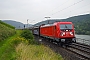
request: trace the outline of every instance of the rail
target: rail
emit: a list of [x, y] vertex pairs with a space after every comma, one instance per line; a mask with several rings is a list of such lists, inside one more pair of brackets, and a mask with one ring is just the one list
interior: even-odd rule
[[83, 39], [79, 38], [76, 38], [76, 41], [83, 44], [90, 45], [90, 40]]

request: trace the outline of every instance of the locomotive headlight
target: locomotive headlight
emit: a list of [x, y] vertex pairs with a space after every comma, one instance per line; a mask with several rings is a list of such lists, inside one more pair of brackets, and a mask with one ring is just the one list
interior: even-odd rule
[[65, 32], [63, 32], [62, 31], [61, 36], [64, 36], [65, 34]]
[[63, 32], [63, 35], [65, 35], [65, 32]]
[[72, 34], [74, 33], [70, 32], [71, 35], [74, 35]]

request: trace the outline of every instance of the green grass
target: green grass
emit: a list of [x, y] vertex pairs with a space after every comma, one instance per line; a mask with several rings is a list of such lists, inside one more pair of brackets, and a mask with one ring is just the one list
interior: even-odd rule
[[[1, 21], [0, 22], [0, 60], [8, 60], [13, 59], [11, 57], [13, 56], [15, 51], [14, 52], [15, 49], [10, 45], [11, 39], [13, 39], [15, 37], [13, 36], [16, 32], [14, 28], [11, 28], [14, 26], [11, 26]], [[11, 37], [12, 35], [13, 37]], [[9, 37], [10, 37], [10, 38], [9, 39]], [[12, 55], [12, 53], [13, 53], [13, 54]]]
[[2, 24], [10, 28], [14, 29], [16, 28], [8, 24], [3, 22], [0, 20], [0, 24]]
[[15, 60], [16, 56], [16, 53], [15, 48], [12, 44], [11, 42], [14, 40], [11, 40], [18, 37], [16, 36], [19, 36], [20, 31], [17, 31], [17, 34], [13, 35], [15, 36], [10, 37], [3, 41], [3, 45], [0, 41], [0, 44], [2, 44], [0, 48], [0, 60]]
[[3, 43], [0, 43], [1, 44], [0, 49], [0, 60], [62, 60], [64, 59], [60, 56], [62, 55], [57, 54], [48, 47], [47, 47], [43, 45], [31, 44], [27, 41], [29, 40], [24, 39], [26, 38], [20, 37], [20, 36], [22, 32], [22, 30], [16, 30], [16, 34], [11, 37], [10, 37], [3, 41]]
[[5, 25], [0, 23], [0, 41], [2, 41], [7, 38], [15, 34], [15, 29], [9, 28], [9, 27]]
[[[48, 47], [44, 46], [45, 45], [38, 44], [33, 41], [35, 41], [32, 34], [31, 34], [30, 30], [24, 30], [21, 34], [22, 37], [26, 38], [29, 43], [29, 45], [24, 43], [21, 43], [16, 47], [17, 57], [16, 59], [19, 60], [63, 60], [61, 56], [58, 54], [57, 54]], [[17, 40], [17, 39], [16, 38], [16, 40]]]
[[20, 44], [16, 47], [16, 51], [18, 54], [17, 60], [63, 60], [63, 58], [58, 54], [57, 54], [50, 49], [50, 48], [43, 45], [27, 45], [22, 43]]

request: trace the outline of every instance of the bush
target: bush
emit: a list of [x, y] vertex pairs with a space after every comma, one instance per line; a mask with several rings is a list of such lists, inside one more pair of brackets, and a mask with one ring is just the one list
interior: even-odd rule
[[29, 43], [32, 44], [38, 44], [34, 41], [34, 37], [30, 30], [24, 30], [21, 34], [21, 36], [28, 40]]
[[27, 39], [32, 39], [33, 41], [34, 37], [31, 32], [30, 30], [24, 30], [21, 34], [21, 36]]

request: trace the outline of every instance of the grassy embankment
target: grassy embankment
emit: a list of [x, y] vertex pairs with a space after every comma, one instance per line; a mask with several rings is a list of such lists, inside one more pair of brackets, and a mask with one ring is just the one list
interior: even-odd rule
[[[13, 47], [12, 49], [10, 45], [11, 44], [9, 44], [12, 38], [9, 39], [9, 37], [10, 37], [16, 33], [15, 30], [16, 29], [12, 26], [2, 22], [1, 20], [0, 22], [0, 60], [10, 60], [13, 53], [12, 52]], [[7, 40], [7, 38], [8, 38], [8, 39]]]
[[[31, 35], [29, 36], [28, 34], [32, 34], [28, 31], [29, 32], [23, 31], [25, 32], [20, 35], [24, 37], [28, 40], [29, 43], [29, 44], [22, 43], [18, 44], [17, 48], [16, 46], [16, 51], [18, 54], [17, 53], [18, 57], [17, 55], [17, 60], [63, 60], [63, 58], [58, 54], [57, 54], [48, 47], [44, 46], [45, 45], [38, 44], [33, 40], [33, 36]], [[23, 35], [24, 34], [26, 35]], [[29, 38], [30, 39], [28, 39], [28, 38]], [[31, 41], [31, 39], [32, 39], [32, 40]]]
[[1, 41], [15, 34], [15, 28], [12, 26], [2, 22], [1, 20], [0, 22], [0, 41]]
[[[24, 32], [24, 34], [27, 33], [26, 35], [23, 35], [22, 30], [17, 30], [15, 35], [14, 35], [11, 37], [7, 36], [10, 37], [6, 39], [5, 37], [4, 40], [0, 41], [0, 60], [62, 60], [62, 57], [59, 55], [53, 52], [50, 48], [43, 45], [40, 45], [35, 42], [33, 38], [33, 36], [30, 32], [29, 34], [29, 36], [27, 32]], [[2, 32], [0, 28], [1, 33], [0, 31], [0, 35], [3, 31]], [[6, 31], [8, 31], [7, 28]], [[4, 29], [6, 28], [5, 26]], [[2, 37], [1, 35], [0, 37]]]

